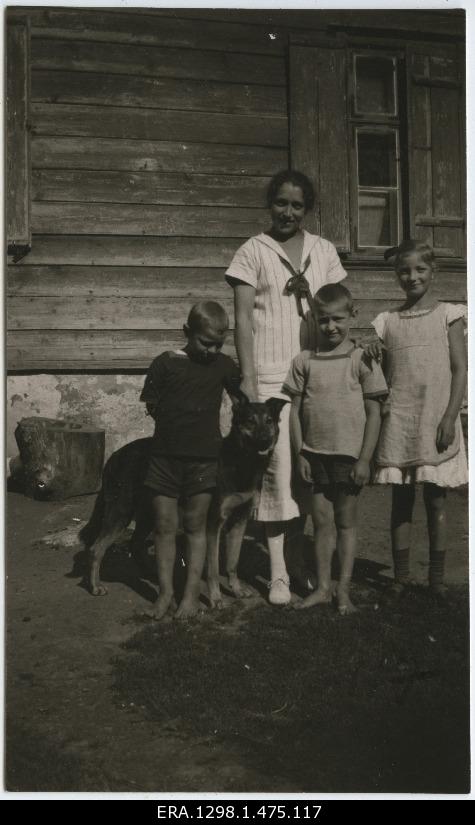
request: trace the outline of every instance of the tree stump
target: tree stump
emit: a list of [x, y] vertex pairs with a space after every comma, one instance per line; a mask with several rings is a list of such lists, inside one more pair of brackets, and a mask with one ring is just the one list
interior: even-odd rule
[[29, 497], [53, 500], [59, 500], [73, 496], [96, 492], [100, 488], [105, 446], [105, 431], [78, 423], [38, 417], [29, 417], [21, 420], [14, 431], [21, 458], [25, 493]]

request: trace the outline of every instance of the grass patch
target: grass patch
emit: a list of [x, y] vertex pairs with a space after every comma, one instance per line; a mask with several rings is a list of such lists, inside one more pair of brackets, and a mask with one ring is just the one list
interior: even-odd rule
[[51, 737], [15, 722], [7, 724], [6, 733], [5, 786], [9, 792], [48, 792], [101, 791], [109, 790], [106, 780], [99, 771], [93, 769], [87, 761], [69, 751], [65, 745]]
[[262, 791], [279, 790], [277, 777], [284, 777], [306, 792], [394, 792], [461, 793], [469, 791], [469, 710], [468, 599], [465, 591], [453, 590], [445, 605], [436, 604], [419, 588], [391, 611], [367, 607], [353, 617], [339, 618], [330, 607], [301, 612], [274, 609], [261, 605], [248, 611], [234, 606], [218, 616], [210, 616], [195, 624], [166, 623], [143, 628], [124, 646], [126, 652], [115, 661], [115, 687], [119, 701], [134, 702], [151, 719], [188, 736], [207, 737], [218, 747], [234, 746], [262, 778]]

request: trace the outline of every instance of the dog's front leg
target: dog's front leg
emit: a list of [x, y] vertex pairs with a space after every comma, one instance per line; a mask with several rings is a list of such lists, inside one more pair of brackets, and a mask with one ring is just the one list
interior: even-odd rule
[[223, 607], [219, 581], [219, 548], [221, 531], [224, 522], [215, 514], [211, 514], [208, 521], [207, 538], [207, 582], [210, 607], [219, 609]]
[[241, 507], [232, 525], [228, 530], [225, 541], [226, 551], [226, 571], [229, 586], [233, 594], [237, 598], [245, 598], [252, 595], [252, 591], [242, 583], [238, 577], [237, 570], [240, 556], [241, 548], [247, 524], [252, 508], [252, 500]]

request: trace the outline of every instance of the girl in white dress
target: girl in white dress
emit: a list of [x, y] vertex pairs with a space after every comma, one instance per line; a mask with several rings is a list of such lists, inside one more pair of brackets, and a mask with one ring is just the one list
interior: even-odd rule
[[391, 535], [395, 577], [391, 592], [398, 597], [409, 582], [410, 536], [416, 484], [422, 483], [428, 525], [430, 557], [429, 584], [435, 594], [444, 594], [443, 580], [446, 542], [446, 488], [460, 486], [468, 481], [466, 456], [459, 413], [464, 394], [466, 377], [466, 357], [464, 337], [464, 319], [467, 311], [464, 306], [438, 302], [433, 293], [435, 267], [433, 250], [425, 243], [409, 240], [386, 253], [386, 258], [394, 258], [394, 266], [400, 285], [406, 296], [405, 303], [396, 310], [379, 314], [372, 323], [384, 348], [385, 373], [390, 392], [388, 403], [383, 413], [381, 432], [375, 456], [375, 483], [392, 484]]
[[[300, 225], [306, 213], [314, 207], [315, 195], [310, 181], [304, 174], [286, 169], [272, 178], [266, 195], [272, 225], [269, 230], [249, 239], [237, 251], [226, 273], [226, 278], [234, 290], [235, 302], [236, 346], [243, 378], [241, 387], [251, 401], [265, 401], [270, 396], [282, 396], [282, 386], [293, 358], [301, 350], [314, 348], [315, 342], [315, 329], [309, 302], [320, 287], [327, 283], [341, 281], [346, 275], [335, 248], [329, 241], [301, 229]], [[291, 484], [291, 455], [289, 421], [290, 405], [285, 405], [280, 418], [280, 436], [263, 482], [256, 519], [265, 522], [271, 569], [269, 601], [274, 604], [287, 604], [290, 600], [289, 579], [284, 559], [284, 533], [289, 521], [299, 516], [300, 508]]]

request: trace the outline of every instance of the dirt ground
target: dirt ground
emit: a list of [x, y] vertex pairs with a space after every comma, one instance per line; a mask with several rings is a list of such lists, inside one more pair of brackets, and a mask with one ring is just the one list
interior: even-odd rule
[[[81, 584], [85, 556], [73, 538], [79, 524], [90, 516], [94, 499], [91, 495], [58, 503], [36, 502], [16, 493], [7, 494], [6, 693], [7, 751], [7, 789], [12, 790], [51, 790], [157, 792], [301, 792], [295, 781], [250, 767], [236, 746], [188, 736], [148, 720], [135, 705], [121, 705], [112, 698], [113, 660], [122, 650], [121, 646], [136, 632], [155, 595], [154, 585], [143, 579], [139, 586], [131, 574], [131, 564], [123, 548], [107, 555], [103, 576], [109, 591], [107, 597], [91, 597]], [[361, 498], [359, 550], [355, 581], [384, 581], [391, 573], [389, 545], [389, 519], [390, 491], [382, 487], [367, 491]], [[449, 492], [450, 550], [446, 580], [451, 586], [468, 583], [467, 491]], [[427, 544], [424, 513], [419, 496], [417, 504], [412, 563], [413, 577], [422, 582], [427, 576]], [[274, 611], [265, 601], [265, 585], [260, 581], [250, 605]]]

